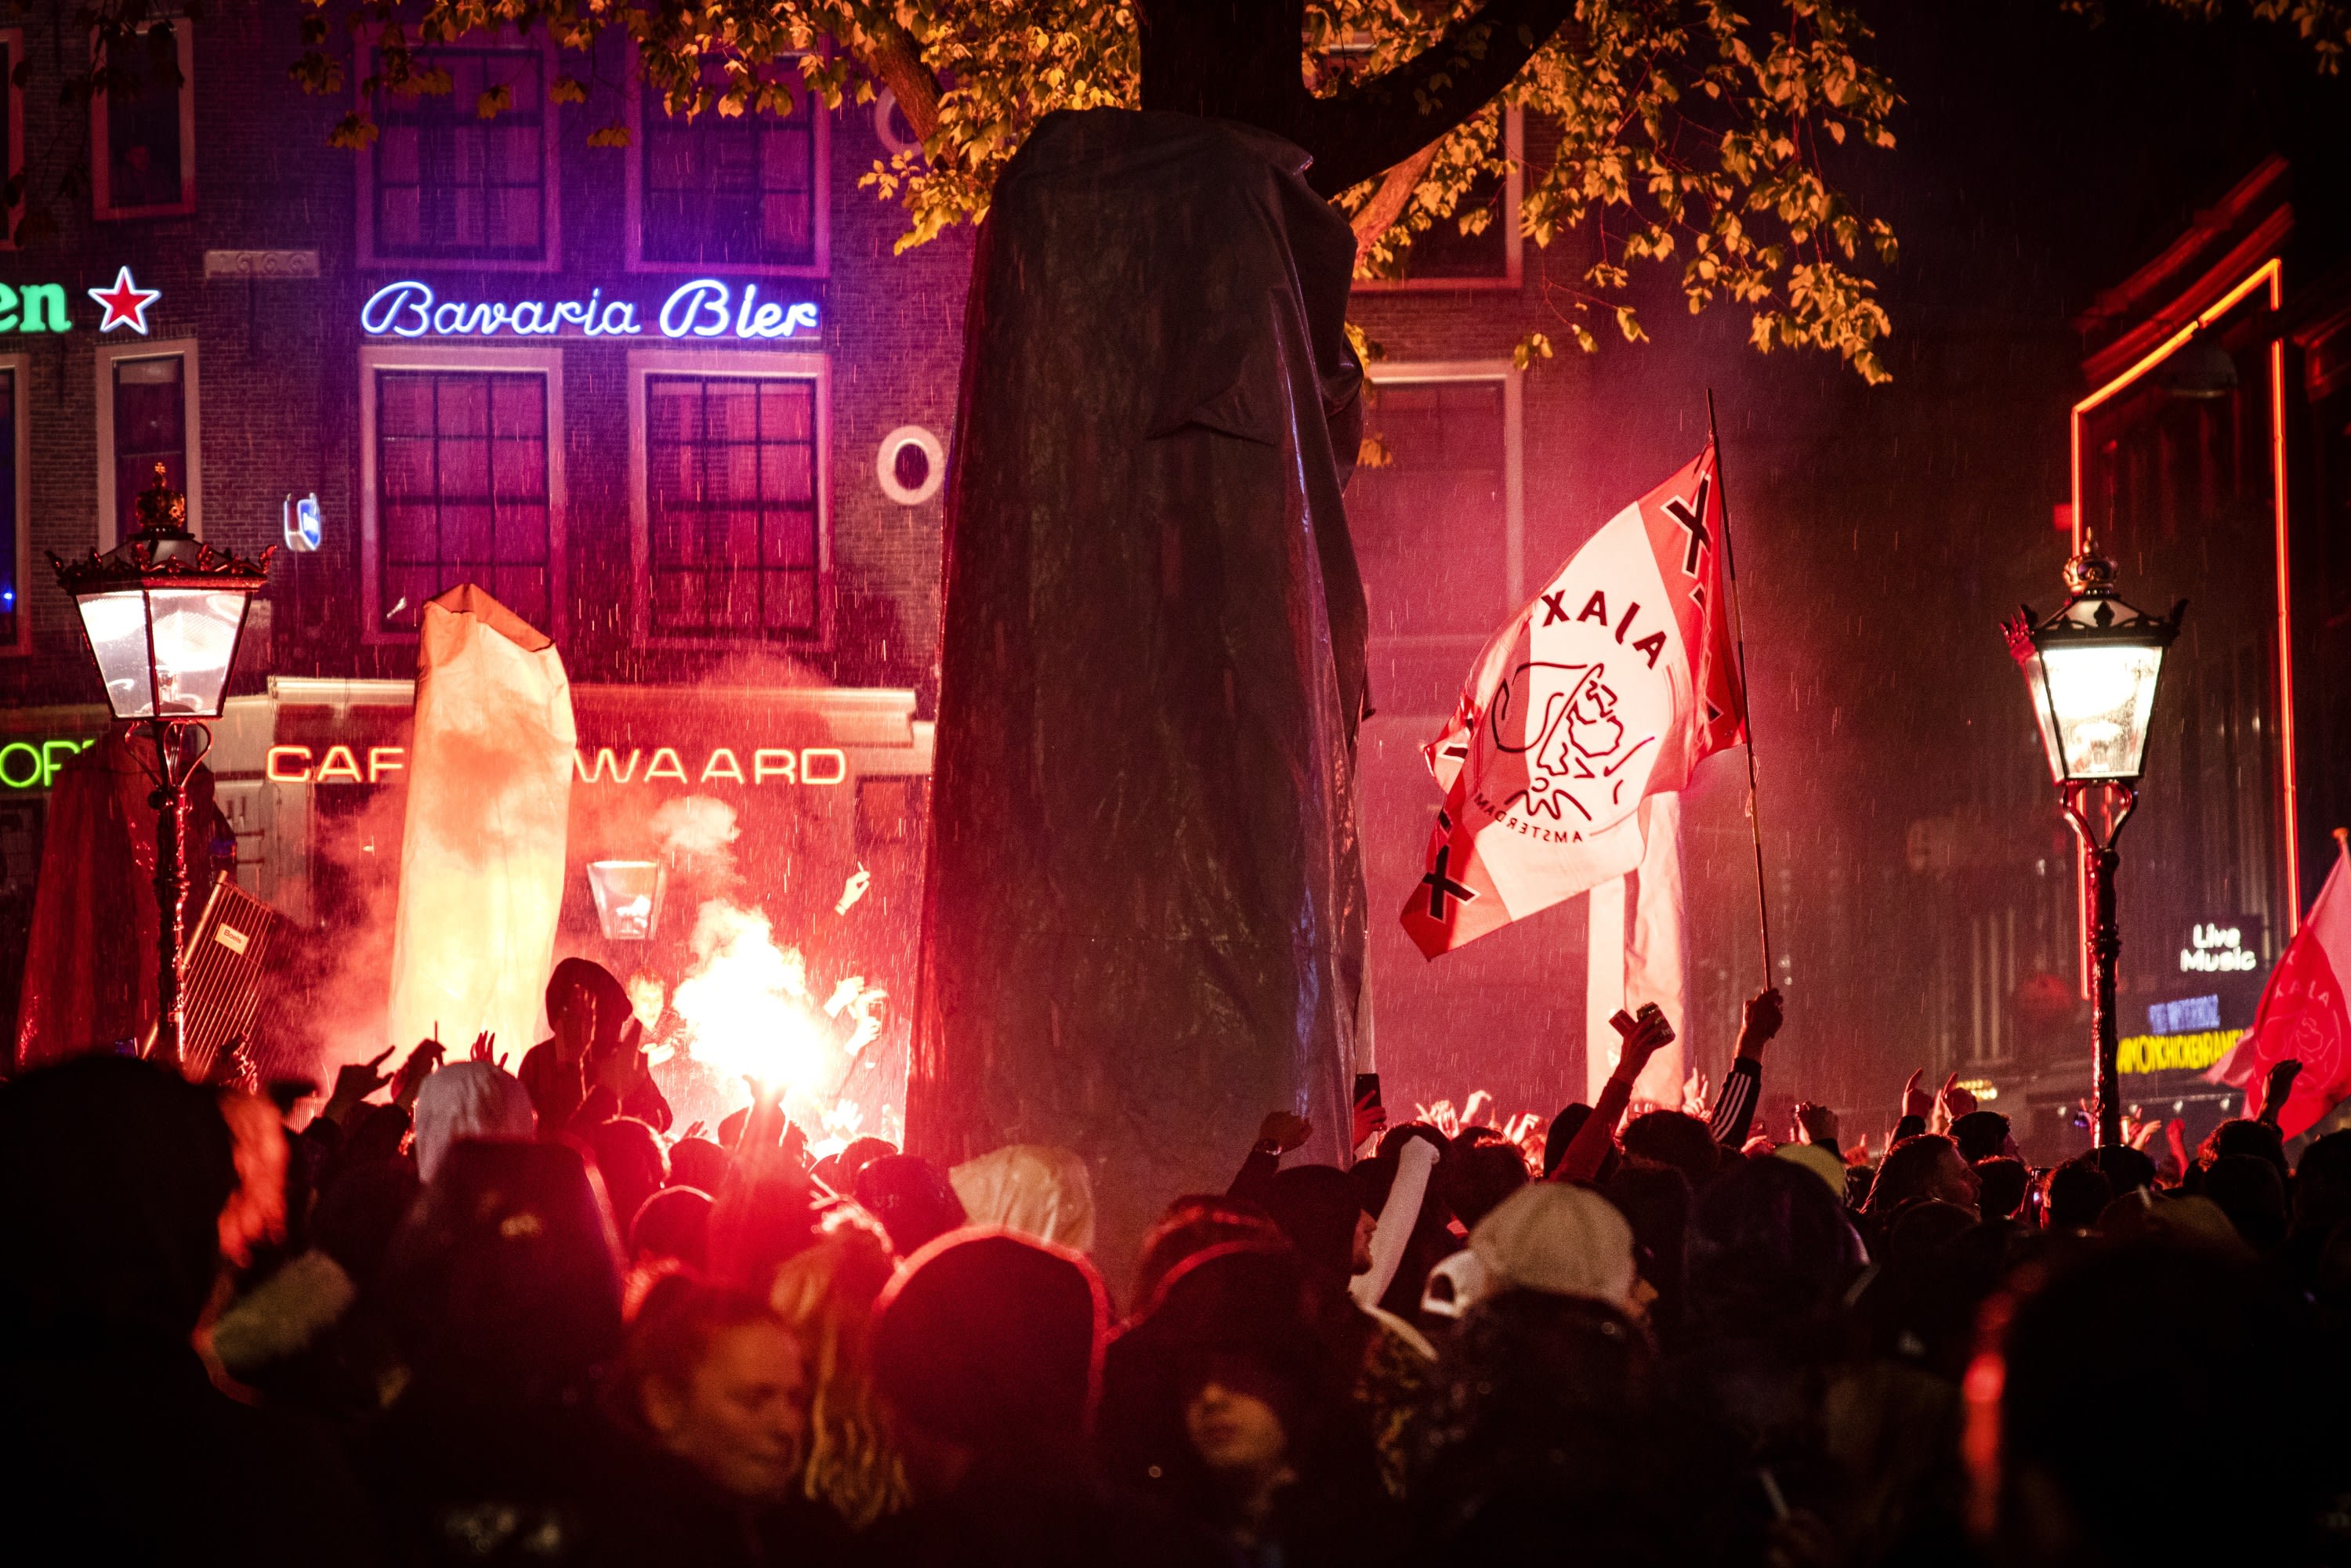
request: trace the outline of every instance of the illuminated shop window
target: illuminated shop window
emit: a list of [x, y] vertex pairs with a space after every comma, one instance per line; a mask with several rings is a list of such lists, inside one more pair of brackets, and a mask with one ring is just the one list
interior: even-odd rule
[[[550, 177], [552, 117], [546, 101], [547, 55], [536, 47], [420, 50], [420, 64], [446, 70], [452, 78], [452, 92], [403, 97], [379, 90], [372, 110], [380, 132], [370, 155], [364, 242], [372, 259], [415, 258], [533, 266], [553, 263], [553, 188]], [[484, 92], [506, 90], [510, 105], [490, 119], [481, 119], [476, 108]]]
[[374, 372], [377, 585], [377, 625], [382, 631], [414, 632], [427, 600], [463, 582], [476, 583], [536, 627], [549, 628], [552, 605], [548, 384], [545, 373], [462, 370], [379, 370]]
[[109, 69], [135, 73], [138, 85], [97, 93], [91, 99], [92, 193], [95, 216], [104, 220], [188, 214], [194, 210], [193, 49], [191, 21], [176, 18], [145, 25], [136, 48], [118, 53]]
[[802, 272], [820, 271], [824, 262], [825, 113], [811, 93], [799, 91], [791, 113], [726, 117], [711, 110], [691, 119], [668, 115], [655, 94], [641, 100], [639, 134], [631, 152], [632, 265], [652, 269], [729, 267]]
[[162, 462], [168, 482], [187, 497], [190, 530], [203, 535], [197, 346], [190, 340], [130, 341], [100, 345], [96, 355], [99, 452], [99, 549], [109, 549], [137, 531], [136, 496], [152, 484], [155, 463]]
[[656, 636], [807, 638], [820, 631], [820, 546], [817, 476], [817, 382], [806, 378], [656, 374], [646, 377], [646, 513], [652, 632]]
[[0, 362], [0, 652], [16, 651], [22, 643], [23, 621], [19, 601], [24, 574], [24, 518], [22, 515], [22, 486], [25, 476], [20, 448], [23, 433], [19, 392], [24, 357]]

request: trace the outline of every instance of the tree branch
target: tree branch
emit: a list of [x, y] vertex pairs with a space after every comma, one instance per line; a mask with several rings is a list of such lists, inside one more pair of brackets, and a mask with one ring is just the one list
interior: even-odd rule
[[926, 142], [938, 129], [940, 85], [936, 77], [921, 57], [919, 45], [908, 31], [893, 19], [885, 17], [866, 26], [864, 47], [855, 50], [860, 64], [890, 89], [916, 138]]
[[1355, 239], [1358, 268], [1364, 265], [1375, 243], [1399, 220], [1415, 189], [1435, 158], [1437, 143], [1432, 142], [1389, 169], [1373, 197], [1350, 221]]
[[1570, 16], [1573, 0], [1491, 0], [1433, 45], [1395, 68], [1332, 98], [1310, 99], [1303, 109], [1295, 139], [1315, 158], [1307, 178], [1316, 191], [1330, 196], [1398, 163], [1458, 127], [1495, 98]]

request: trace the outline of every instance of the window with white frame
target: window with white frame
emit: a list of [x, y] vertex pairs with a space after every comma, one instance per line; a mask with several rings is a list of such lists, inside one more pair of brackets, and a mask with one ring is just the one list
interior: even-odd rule
[[[1508, 162], [1504, 173], [1479, 175], [1460, 197], [1454, 213], [1415, 235], [1395, 277], [1357, 281], [1356, 290], [1516, 289], [1523, 278], [1523, 235], [1520, 222], [1523, 193], [1523, 114], [1518, 108], [1499, 110], [1503, 116], [1503, 151]], [[1485, 214], [1484, 225], [1474, 235], [1461, 232], [1463, 218], [1479, 211]]]
[[1347, 514], [1367, 601], [1374, 690], [1388, 712], [1449, 713], [1462, 672], [1523, 594], [1523, 494], [1520, 479], [1520, 391], [1519, 374], [1505, 361], [1458, 363], [1380, 363], [1367, 395], [1365, 430], [1385, 454], [1381, 465], [1358, 467], [1347, 489]]
[[23, 652], [29, 646], [28, 622], [20, 597], [29, 567], [27, 501], [29, 473], [23, 391], [30, 360], [28, 355], [0, 356], [0, 653]]
[[103, 345], [96, 352], [99, 465], [100, 548], [107, 549], [137, 531], [136, 497], [153, 484], [159, 463], [168, 484], [187, 497], [190, 530], [202, 533], [202, 493], [197, 346], [192, 339]]
[[[23, 89], [16, 82], [16, 68], [26, 59], [22, 28], [0, 28], [0, 184], [15, 180], [23, 168]], [[22, 199], [0, 208], [0, 249], [14, 248], [14, 234], [22, 215]]]
[[[812, 91], [795, 85], [791, 112], [722, 116], [713, 108], [691, 118], [668, 113], [657, 94], [646, 94], [632, 83], [638, 131], [628, 156], [629, 264], [645, 271], [716, 267], [795, 274], [821, 274], [827, 263], [829, 117]], [[794, 70], [788, 61], [776, 69]]]
[[103, 220], [192, 214], [195, 207], [193, 56], [192, 24], [186, 16], [155, 20], [138, 29], [136, 45], [119, 47], [104, 66], [109, 74], [127, 73], [137, 80], [99, 91], [91, 99], [92, 193], [94, 215]]
[[638, 442], [635, 453], [641, 629], [651, 640], [809, 640], [821, 637], [825, 549], [822, 501], [823, 384], [822, 373], [716, 373], [686, 361], [632, 355]]
[[[543, 268], [558, 264], [555, 114], [549, 99], [549, 56], [539, 46], [485, 46], [417, 50], [417, 69], [447, 71], [451, 92], [401, 95], [379, 89], [371, 110], [379, 133], [362, 165], [362, 259], [382, 262], [413, 260]], [[504, 89], [507, 106], [487, 120], [476, 111], [483, 94]]]
[[558, 474], [551, 459], [559, 430], [553, 371], [542, 364], [499, 365], [486, 358], [483, 362], [371, 363], [366, 367], [367, 476], [371, 483], [365, 511], [371, 623], [375, 634], [415, 632], [426, 601], [464, 582], [480, 586], [536, 627], [554, 630], [559, 549]]

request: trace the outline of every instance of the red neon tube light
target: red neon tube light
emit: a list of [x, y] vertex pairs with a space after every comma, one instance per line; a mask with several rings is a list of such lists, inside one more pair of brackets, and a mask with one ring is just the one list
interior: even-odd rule
[[[2294, 730], [2285, 432], [2284, 351], [2283, 340], [2273, 338], [2269, 346], [2271, 446], [2280, 713], [2277, 727], [2281, 754], [2281, 790], [2285, 838], [2285, 893], [2288, 935], [2298, 929], [2301, 910], [2295, 843], [2298, 807]], [[2082, 551], [2085, 531], [2083, 445], [2086, 415], [2137, 382], [2254, 291], [2266, 284], [2269, 308], [2273, 315], [2283, 308], [2282, 258], [2273, 256], [2253, 270], [2210, 306], [2122, 372], [2073, 405], [2071, 416], [2071, 479], [2074, 551]]]

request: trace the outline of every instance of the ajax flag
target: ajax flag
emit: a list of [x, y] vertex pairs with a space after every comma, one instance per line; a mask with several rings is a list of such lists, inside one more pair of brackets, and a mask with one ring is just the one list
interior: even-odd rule
[[1636, 868], [1644, 852], [1640, 803], [1648, 795], [1682, 789], [1699, 759], [1744, 738], [1745, 705], [1731, 652], [1721, 554], [1723, 513], [1712, 443], [1701, 456], [1604, 526], [1486, 645], [1451, 720], [1423, 753], [1447, 798], [1431, 836], [1425, 873], [1401, 915], [1406, 932], [1429, 958]]
[[2318, 896], [2271, 975], [2258, 1006], [2254, 1026], [2206, 1076], [2209, 1081], [2247, 1089], [2246, 1115], [2261, 1115], [2268, 1072], [2279, 1061], [2296, 1060], [2304, 1064], [2275, 1119], [2283, 1136], [2291, 1139], [2309, 1130], [2351, 1094], [2351, 1003], [2346, 1003], [2346, 986], [2351, 986], [2351, 841], [2346, 841]]

